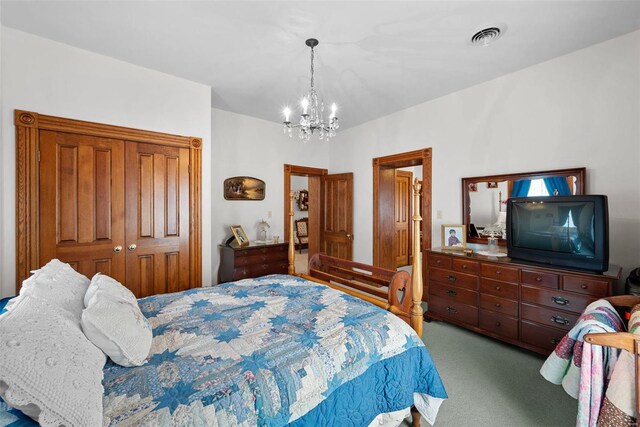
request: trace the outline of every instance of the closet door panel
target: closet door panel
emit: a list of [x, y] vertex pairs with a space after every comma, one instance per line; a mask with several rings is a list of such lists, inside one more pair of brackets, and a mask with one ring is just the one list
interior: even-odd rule
[[40, 266], [54, 258], [69, 263], [77, 270], [89, 278], [98, 272], [113, 276], [116, 280], [125, 281], [124, 252], [116, 249], [124, 244], [124, 141], [52, 131], [40, 131], [40, 141], [39, 188], [40, 192], [39, 235], [40, 239], [39, 256]]
[[126, 142], [127, 199], [126, 203], [127, 281], [128, 287], [139, 297], [155, 294], [185, 290], [189, 288], [189, 150], [185, 148], [178, 148], [131, 142]]

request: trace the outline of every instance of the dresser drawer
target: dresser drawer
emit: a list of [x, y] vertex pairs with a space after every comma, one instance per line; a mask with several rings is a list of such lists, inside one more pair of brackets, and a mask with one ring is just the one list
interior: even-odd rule
[[518, 272], [517, 268], [502, 266], [502, 265], [482, 263], [481, 266], [481, 273], [483, 277], [494, 279], [506, 282], [510, 282], [517, 283], [519, 278]]
[[523, 320], [527, 320], [539, 323], [548, 326], [556, 327], [568, 331], [574, 326], [579, 316], [577, 315], [564, 312], [548, 308], [544, 308], [523, 303], [521, 306], [521, 317]]
[[233, 280], [238, 280], [242, 279], [247, 278], [259, 277], [271, 274], [286, 274], [288, 271], [288, 263], [280, 262], [275, 262], [277, 263], [272, 263], [256, 265], [252, 265], [244, 267], [236, 268], [233, 271]]
[[539, 288], [534, 288], [527, 286], [521, 286], [521, 298], [522, 302], [530, 303], [550, 307], [554, 309], [559, 309], [579, 314], [583, 312], [587, 305], [597, 299], [583, 295], [555, 290]]
[[477, 306], [478, 293], [467, 289], [446, 285], [435, 282], [430, 285], [429, 292], [432, 295], [443, 298], [447, 300], [454, 301], [473, 306]]
[[475, 274], [479, 273], [480, 268], [479, 267], [479, 262], [475, 261], [468, 260], [463, 258], [453, 258], [452, 263], [452, 269], [459, 272]]
[[518, 339], [518, 320], [512, 317], [496, 313], [490, 311], [480, 310], [479, 317], [479, 327], [487, 331], [509, 338], [514, 339]]
[[446, 268], [447, 269], [451, 268], [452, 263], [451, 256], [434, 254], [432, 253], [428, 253], [428, 262], [429, 266], [434, 267]]
[[482, 278], [481, 281], [480, 288], [481, 292], [501, 297], [510, 299], [517, 300], [518, 296], [518, 285], [511, 283], [502, 282], [490, 279]]
[[480, 294], [480, 308], [484, 310], [489, 310], [508, 315], [518, 317], [518, 305], [517, 301], [512, 300], [498, 297], [492, 295], [484, 294]]
[[252, 253], [248, 255], [242, 256], [236, 256], [234, 260], [234, 266], [236, 267], [252, 265], [276, 262], [284, 260], [289, 260], [286, 252], [277, 251], [279, 252], [270, 252], [258, 254]]
[[609, 286], [608, 282], [588, 279], [577, 276], [564, 275], [563, 278], [563, 283], [562, 288], [567, 291], [575, 292], [600, 297], [606, 297], [609, 293]]
[[531, 285], [544, 287], [557, 289], [559, 282], [559, 276], [556, 274], [544, 272], [539, 272], [528, 270], [523, 269], [521, 275], [521, 283]]
[[429, 299], [428, 312], [438, 315], [447, 320], [472, 326], [478, 326], [478, 309], [468, 305], [434, 296]]
[[286, 254], [288, 253], [286, 245], [281, 245], [275, 246], [254, 247], [243, 249], [239, 249], [235, 251], [235, 256], [236, 258], [240, 257], [255, 256], [270, 254], [272, 255], [279, 254]]
[[455, 272], [451, 270], [446, 270], [435, 268], [431, 268], [429, 271], [429, 277], [431, 281], [436, 281], [441, 283], [448, 284], [469, 289], [476, 291], [478, 288], [478, 278], [479, 277], [463, 273]]
[[521, 341], [539, 348], [545, 349], [550, 352], [554, 350], [557, 345], [565, 335], [565, 331], [560, 329], [543, 326], [531, 323], [526, 321], [521, 321], [520, 339]]

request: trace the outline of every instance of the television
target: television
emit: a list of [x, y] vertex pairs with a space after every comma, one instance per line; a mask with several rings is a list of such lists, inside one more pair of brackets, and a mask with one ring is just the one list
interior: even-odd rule
[[508, 255], [514, 259], [562, 267], [601, 272], [608, 270], [609, 255], [608, 228], [608, 208], [607, 197], [602, 195], [576, 195], [572, 196], [523, 197], [509, 198], [507, 206], [507, 241]]

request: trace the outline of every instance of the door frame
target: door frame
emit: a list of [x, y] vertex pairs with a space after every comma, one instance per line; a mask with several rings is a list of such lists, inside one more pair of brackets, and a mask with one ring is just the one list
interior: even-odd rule
[[46, 115], [28, 111], [14, 110], [14, 122], [16, 134], [16, 295], [19, 291], [22, 281], [29, 277], [30, 271], [40, 267], [39, 252], [39, 138], [40, 130], [47, 130], [116, 139], [175, 147], [189, 148], [189, 184], [190, 264], [189, 268], [191, 288], [202, 286], [202, 218], [201, 214], [202, 194], [202, 139], [198, 137], [190, 137], [77, 120]]
[[[389, 244], [388, 237], [381, 238], [384, 234], [384, 217], [387, 213], [382, 211], [386, 206], [381, 203], [380, 191], [381, 183], [385, 180], [384, 171], [394, 170], [400, 168], [414, 166], [422, 166], [422, 196], [421, 200], [422, 208], [421, 212], [422, 220], [422, 239], [421, 252], [423, 253], [431, 247], [431, 223], [432, 161], [432, 148], [427, 148], [418, 150], [375, 158], [372, 162], [373, 166], [373, 266], [385, 267], [389, 260], [383, 259], [382, 247]], [[426, 270], [423, 269], [423, 277]]]
[[289, 242], [289, 212], [290, 206], [291, 176], [305, 176], [309, 178], [309, 218], [308, 229], [309, 235], [308, 252], [310, 258], [314, 253], [320, 253], [322, 225], [322, 203], [323, 197], [322, 190], [322, 177], [328, 174], [328, 170], [326, 169], [303, 166], [298, 165], [284, 164], [283, 218], [284, 232], [284, 241]]

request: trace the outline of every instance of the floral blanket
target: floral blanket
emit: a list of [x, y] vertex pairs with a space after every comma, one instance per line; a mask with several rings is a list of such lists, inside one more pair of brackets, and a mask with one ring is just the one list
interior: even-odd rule
[[[154, 338], [148, 362], [141, 367], [125, 368], [108, 362], [104, 370], [104, 412], [106, 425], [189, 426], [366, 426], [379, 414], [403, 409], [415, 404], [428, 421], [433, 423], [440, 404], [447, 396], [431, 358], [422, 341], [409, 326], [397, 317], [366, 302], [324, 286], [290, 276], [274, 275], [177, 293], [153, 296], [138, 301], [142, 311], [153, 326]], [[0, 410], [0, 423], [10, 424], [12, 414]]]

